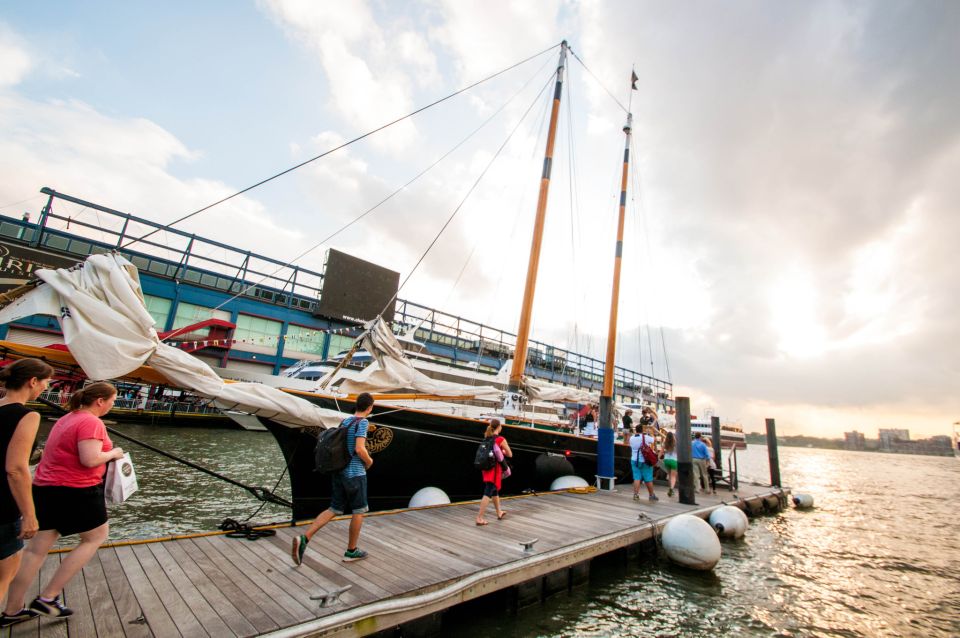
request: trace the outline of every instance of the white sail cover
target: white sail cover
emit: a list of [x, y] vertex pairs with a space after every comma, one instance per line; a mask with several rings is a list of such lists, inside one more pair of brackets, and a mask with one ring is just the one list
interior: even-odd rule
[[322, 409], [305, 400], [257, 383], [226, 383], [203, 362], [190, 354], [161, 342], [154, 327], [154, 320], [146, 310], [136, 267], [118, 254], [91, 255], [84, 263], [69, 269], [39, 269], [35, 275], [44, 283], [0, 310], [0, 323], [6, 323], [35, 314], [58, 316], [66, 346], [85, 373], [92, 379], [110, 379], [129, 374], [143, 365], [149, 365], [176, 386], [189, 389], [213, 401], [219, 408], [243, 411], [290, 425], [337, 426], [344, 415], [334, 411]]
[[538, 401], [564, 401], [574, 403], [599, 403], [599, 393], [560, 385], [524, 376], [524, 387], [529, 398]]
[[340, 391], [348, 393], [371, 392], [387, 392], [399, 390], [409, 390], [419, 393], [445, 397], [470, 396], [477, 398], [499, 399], [503, 391], [489, 385], [479, 386], [449, 382], [431, 378], [415, 368], [404, 354], [402, 346], [388, 326], [379, 317], [367, 324], [362, 343], [364, 348], [374, 357], [375, 362], [370, 364], [356, 379], [348, 379], [342, 382], [339, 387]]

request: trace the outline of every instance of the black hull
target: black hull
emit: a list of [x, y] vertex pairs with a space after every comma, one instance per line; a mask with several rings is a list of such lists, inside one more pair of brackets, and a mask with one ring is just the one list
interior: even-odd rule
[[[486, 426], [482, 421], [380, 405], [376, 405], [369, 421], [378, 428], [367, 437], [374, 464], [368, 472], [368, 498], [372, 511], [407, 506], [411, 496], [420, 489], [429, 486], [441, 488], [454, 502], [479, 498], [483, 489], [480, 473], [473, 468], [473, 460]], [[521, 426], [504, 425], [502, 434], [508, 439], [513, 455], [513, 475], [503, 482], [502, 494], [517, 494], [529, 490], [546, 490], [559, 475], [577, 475], [594, 485], [597, 470], [596, 441], [567, 434]], [[263, 419], [264, 424], [277, 440], [288, 466], [296, 519], [311, 518], [328, 506], [330, 501], [330, 478], [313, 472], [313, 451], [317, 435], [312, 429], [292, 428]], [[629, 447], [615, 443], [615, 475], [618, 482], [632, 480]], [[340, 400], [339, 406], [322, 396], [301, 395], [320, 406], [348, 412], [354, 408], [351, 403]]]

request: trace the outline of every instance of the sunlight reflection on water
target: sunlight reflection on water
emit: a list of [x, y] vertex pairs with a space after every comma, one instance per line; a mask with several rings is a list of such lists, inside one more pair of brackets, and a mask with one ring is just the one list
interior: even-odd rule
[[[676, 568], [663, 559], [628, 567], [593, 570], [591, 584], [569, 595], [561, 595], [513, 617], [485, 618], [444, 628], [459, 636], [770, 636], [960, 636], [960, 554], [957, 550], [956, 502], [946, 498], [943, 488], [960, 484], [960, 464], [951, 458], [892, 455], [798, 448], [780, 448], [781, 476], [794, 492], [813, 493], [817, 507], [807, 513], [791, 509], [777, 516], [754, 518], [744, 540], [723, 543], [723, 558], [711, 575]], [[740, 457], [741, 474], [768, 482], [766, 448], [753, 446]]]

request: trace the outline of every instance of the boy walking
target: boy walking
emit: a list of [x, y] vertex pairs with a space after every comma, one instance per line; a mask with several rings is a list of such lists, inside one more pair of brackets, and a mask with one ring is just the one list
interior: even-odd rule
[[367, 558], [367, 553], [357, 547], [364, 513], [368, 512], [366, 470], [372, 466], [373, 461], [365, 446], [368, 427], [367, 418], [372, 410], [374, 401], [370, 393], [363, 393], [357, 396], [354, 416], [344, 420], [344, 426], [348, 427], [347, 438], [347, 449], [352, 451], [352, 458], [346, 467], [332, 475], [332, 495], [330, 507], [318, 515], [303, 534], [293, 539], [291, 553], [294, 564], [298, 566], [302, 563], [307, 544], [320, 529], [336, 516], [349, 511], [352, 515], [349, 527], [348, 546], [342, 560], [347, 563]]

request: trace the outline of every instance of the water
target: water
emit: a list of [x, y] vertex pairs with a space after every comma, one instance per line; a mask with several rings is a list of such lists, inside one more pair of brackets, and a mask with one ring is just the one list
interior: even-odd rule
[[[464, 638], [491, 636], [960, 636], [960, 536], [957, 531], [958, 502], [955, 488], [960, 484], [960, 463], [953, 458], [898, 455], [780, 447], [781, 479], [796, 492], [814, 494], [817, 509], [804, 512], [791, 509], [779, 515], [753, 519], [744, 540], [723, 543], [723, 558], [712, 573], [702, 574], [675, 567], [663, 559], [627, 567], [594, 570], [589, 585], [571, 594], [558, 596], [512, 617], [485, 615], [444, 629]], [[741, 474], [769, 481], [765, 446], [753, 446], [739, 457]]]
[[[245, 490], [182, 465], [113, 435], [113, 443], [131, 454], [137, 474], [139, 489], [135, 496], [121, 505], [110, 507], [110, 541], [149, 538], [214, 530], [227, 517], [241, 522], [256, 513], [251, 522], [268, 522], [289, 520], [289, 509], [271, 504], [264, 505]], [[266, 487], [289, 500], [290, 488], [281, 452], [270, 433], [216, 428], [197, 428], [118, 424], [110, 427], [144, 442], [208, 468], [246, 485]], [[46, 427], [41, 430], [41, 440], [51, 424], [45, 422]]]
[[[444, 634], [466, 637], [508, 636], [960, 636], [960, 534], [956, 531], [960, 461], [950, 458], [793, 448], [780, 448], [781, 477], [794, 491], [814, 494], [816, 509], [806, 512], [791, 509], [779, 515], [753, 519], [744, 540], [723, 543], [723, 557], [714, 572], [705, 574], [676, 568], [663, 559], [628, 566], [593, 569], [590, 584], [512, 616], [496, 610], [464, 618], [453, 615], [444, 624]], [[261, 507], [248, 493], [115, 438], [134, 457], [141, 491], [129, 502], [111, 509], [111, 541], [213, 530], [226, 516], [241, 521]], [[272, 488], [283, 472], [283, 458], [270, 434], [230, 430], [120, 425], [119, 430], [249, 484]], [[739, 457], [741, 475], [768, 481], [766, 448], [753, 446]], [[282, 507], [267, 505], [253, 519], [260, 522], [283, 520], [289, 513]], [[276, 492], [289, 497], [289, 483], [284, 476]]]

